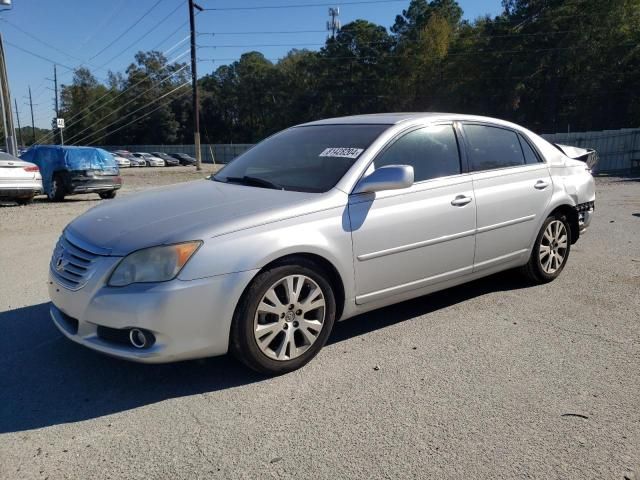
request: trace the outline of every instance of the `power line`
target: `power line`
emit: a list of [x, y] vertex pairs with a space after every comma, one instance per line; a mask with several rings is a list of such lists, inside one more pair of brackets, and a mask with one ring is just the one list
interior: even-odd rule
[[[325, 7], [334, 6], [336, 2], [331, 3], [300, 4], [278, 5], [265, 5], [257, 6], [235, 7], [211, 7], [202, 9], [205, 11], [228, 11], [249, 10], [272, 9], [287, 9], [294, 8], [317, 7]], [[355, 1], [339, 2], [340, 6], [349, 5], [381, 4], [406, 2], [406, 0], [361, 0]]]
[[130, 26], [127, 28], [118, 36], [94, 55], [88, 59], [88, 61], [92, 60], [101, 54], [112, 46], [122, 38], [141, 22], [144, 18], [152, 12], [163, 0], [157, 0], [151, 7]]
[[121, 0], [119, 4], [114, 8], [109, 16], [105, 18], [101, 24], [92, 30], [92, 33], [88, 36], [85, 39], [78, 47], [76, 51], [80, 51], [94, 39], [98, 34], [102, 34], [107, 25], [108, 25], [120, 14], [124, 7], [128, 5], [128, 0]]
[[[100, 129], [81, 139], [74, 142], [74, 145], [85, 144], [90, 145], [99, 139], [112, 134], [134, 123], [147, 117], [164, 106], [168, 105], [177, 98], [179, 98], [190, 92], [186, 91], [177, 97], [161, 105], [141, 116], [137, 117], [130, 122], [104, 134], [89, 142], [87, 140], [102, 130], [104, 130], [110, 126], [114, 125], [117, 121], [110, 124]], [[149, 106], [158, 101], [182, 87], [189, 85], [189, 82], [185, 82], [175, 89], [160, 97], [155, 99], [144, 106], [141, 109]], [[123, 119], [140, 110], [139, 109], [117, 120]]]
[[6, 44], [14, 48], [22, 51], [33, 56], [45, 61], [51, 64], [56, 64], [70, 71], [74, 71], [74, 68], [59, 62], [51, 60], [45, 57], [30, 50], [26, 49], [11, 42], [5, 41]]
[[[142, 92], [136, 97], [112, 110], [106, 115], [101, 118], [100, 121], [104, 120], [109, 117], [113, 115], [138, 99], [138, 97], [142, 96], [159, 86], [162, 82], [170, 78], [186, 68], [187, 68], [187, 64], [181, 68], [181, 69], [162, 79], [157, 83], [152, 85], [152, 86], [143, 92]], [[121, 96], [126, 90], [117, 95], [107, 102], [99, 106], [99, 108], [103, 108], [117, 98]], [[91, 128], [92, 128], [92, 124], [83, 130], [75, 134], [73, 138], [74, 138], [80, 135]], [[72, 124], [76, 124], [88, 116], [92, 112], [90, 111], [84, 116]]]
[[170, 12], [158, 22], [153, 25], [150, 29], [145, 32], [139, 37], [102, 65], [103, 67], [109, 64], [131, 48], [136, 45], [172, 16], [177, 10], [183, 6], [182, 0], [180, 0], [180, 3]]
[[[91, 137], [92, 135], [113, 125], [117, 123], [121, 120], [130, 116], [136, 113], [154, 103], [170, 95], [179, 89], [190, 83], [186, 82], [177, 87], [154, 99], [150, 102], [135, 110], [119, 118], [113, 122], [103, 127], [83, 138], [81, 141]], [[81, 134], [75, 134], [68, 141], [76, 138]], [[101, 120], [108, 117], [104, 116]], [[78, 144], [78, 141], [74, 142]]]
[[[2, 18], [0, 20], [32, 39], [44, 46], [53, 50], [65, 56], [74, 60], [82, 62], [83, 60], [70, 54], [39, 38], [35, 35], [14, 24], [6, 19]], [[95, 68], [99, 67], [92, 66], [91, 66]]]
[[233, 35], [248, 35], [271, 34], [298, 34], [321, 33], [326, 33], [326, 30], [293, 30], [289, 31], [247, 31], [239, 32], [241, 31], [229, 32], [201, 32], [197, 34], [200, 36], [210, 36]]
[[[67, 128], [80, 122], [99, 109], [103, 108], [114, 101], [121, 97], [130, 90], [150, 79], [148, 75], [136, 83], [125, 88], [115, 96], [93, 109], [90, 109], [104, 98], [112, 94], [110, 90], [97, 99], [92, 102], [67, 120]], [[181, 68], [162, 78], [156, 83], [152, 82], [152, 86], [140, 95], [143, 95], [159, 85], [166, 80], [186, 69], [189, 65], [185, 64]], [[118, 108], [116, 111], [131, 103], [136, 100], [135, 98]], [[188, 53], [188, 49], [177, 57], [175, 57], [174, 61]], [[74, 121], [82, 112], [87, 112], [78, 119]], [[102, 119], [109, 117], [113, 112], [112, 112]], [[168, 68], [171, 64], [167, 64], [164, 69]], [[81, 132], [80, 133], [86, 131], [86, 129]]]

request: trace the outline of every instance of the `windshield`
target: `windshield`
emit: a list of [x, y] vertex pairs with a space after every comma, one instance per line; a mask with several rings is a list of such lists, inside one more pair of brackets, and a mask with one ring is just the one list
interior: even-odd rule
[[265, 188], [271, 188], [307, 192], [325, 192], [332, 189], [363, 152], [390, 125], [379, 125], [320, 125], [296, 127], [281, 132], [265, 140], [235, 159], [212, 178], [218, 182], [238, 183]]

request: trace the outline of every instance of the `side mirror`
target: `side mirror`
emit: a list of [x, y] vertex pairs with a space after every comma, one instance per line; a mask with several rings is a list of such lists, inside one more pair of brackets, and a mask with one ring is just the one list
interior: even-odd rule
[[404, 165], [390, 165], [378, 168], [373, 172], [360, 180], [353, 193], [368, 193], [386, 190], [391, 190], [407, 188], [413, 185], [414, 179], [414, 170], [412, 166]]

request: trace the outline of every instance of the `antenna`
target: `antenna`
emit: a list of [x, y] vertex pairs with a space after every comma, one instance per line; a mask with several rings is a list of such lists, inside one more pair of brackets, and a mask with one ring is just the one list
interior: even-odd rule
[[331, 38], [335, 38], [335, 33], [341, 29], [341, 23], [338, 17], [340, 14], [339, 7], [331, 7], [327, 10], [330, 17], [326, 24], [327, 30], [331, 32]]

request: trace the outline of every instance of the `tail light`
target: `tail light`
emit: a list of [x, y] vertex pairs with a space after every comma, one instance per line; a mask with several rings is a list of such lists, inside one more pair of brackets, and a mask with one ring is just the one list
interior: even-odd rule
[[35, 165], [31, 166], [24, 167], [24, 170], [27, 172], [39, 172], [39, 167]]

